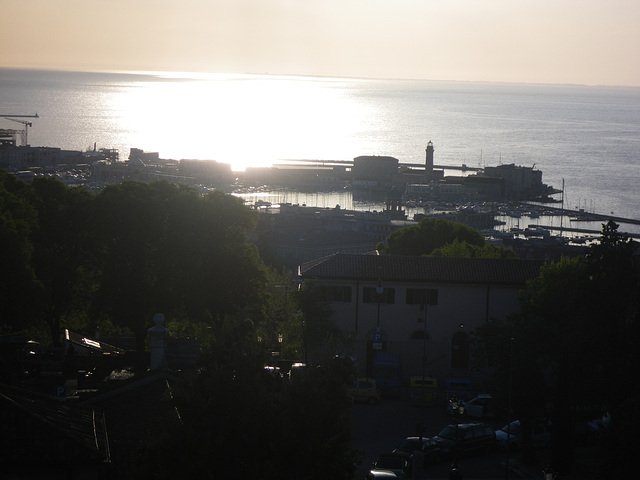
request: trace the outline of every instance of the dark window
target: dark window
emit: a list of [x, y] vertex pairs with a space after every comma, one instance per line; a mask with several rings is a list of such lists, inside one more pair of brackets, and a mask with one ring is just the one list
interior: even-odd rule
[[421, 330], [420, 330], [412, 333], [410, 338], [413, 340], [422, 340], [424, 339], [429, 340], [429, 336], [428, 334], [425, 334], [425, 332]]
[[348, 286], [326, 286], [323, 288], [326, 301], [333, 302], [344, 302], [348, 303], [351, 302], [352, 294], [352, 287]]
[[459, 332], [452, 337], [451, 346], [451, 368], [469, 368], [469, 338], [465, 333]]
[[375, 287], [363, 287], [363, 303], [380, 303], [395, 304], [395, 288], [383, 288], [382, 294], [378, 294]]
[[406, 304], [431, 305], [437, 305], [438, 301], [438, 289], [430, 289], [406, 288]]

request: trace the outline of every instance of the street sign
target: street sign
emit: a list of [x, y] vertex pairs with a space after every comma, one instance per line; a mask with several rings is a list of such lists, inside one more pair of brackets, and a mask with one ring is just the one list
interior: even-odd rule
[[59, 399], [67, 398], [66, 397], [66, 390], [65, 386], [59, 385], [58, 384], [55, 388], [55, 397]]

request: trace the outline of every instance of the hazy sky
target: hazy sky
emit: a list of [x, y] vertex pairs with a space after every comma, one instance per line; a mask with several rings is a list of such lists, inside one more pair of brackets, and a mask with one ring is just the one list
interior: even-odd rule
[[171, 0], [0, 0], [0, 66], [105, 71], [128, 70], [292, 74], [332, 76], [551, 83], [565, 83], [640, 86], [640, 0]]

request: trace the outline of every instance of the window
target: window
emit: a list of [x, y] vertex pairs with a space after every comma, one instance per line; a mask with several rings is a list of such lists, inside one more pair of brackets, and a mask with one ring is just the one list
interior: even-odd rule
[[352, 287], [348, 286], [338, 286], [330, 285], [323, 288], [325, 299], [330, 302], [343, 302], [347, 303], [351, 302], [352, 294]]
[[425, 331], [420, 330], [412, 333], [410, 339], [413, 340], [429, 340], [429, 335], [424, 332]]
[[451, 368], [458, 368], [469, 369], [469, 338], [465, 333], [459, 332], [453, 335], [451, 343]]
[[438, 289], [412, 288], [406, 288], [406, 304], [431, 305], [437, 305], [438, 301]]
[[376, 291], [376, 287], [363, 287], [363, 303], [380, 303], [395, 304], [395, 288], [383, 288], [383, 292], [380, 296]]

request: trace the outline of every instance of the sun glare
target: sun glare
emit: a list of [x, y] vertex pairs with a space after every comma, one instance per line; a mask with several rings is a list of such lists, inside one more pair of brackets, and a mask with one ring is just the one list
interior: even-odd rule
[[160, 153], [161, 158], [214, 160], [231, 164], [233, 170], [239, 171], [251, 167], [267, 166], [282, 160], [308, 160], [306, 152], [313, 151], [317, 160], [345, 160], [362, 153], [358, 140], [359, 122], [369, 117], [366, 103], [350, 95], [350, 91], [339, 80], [297, 77], [241, 76], [212, 75], [204, 77], [166, 74], [147, 82], [135, 82], [114, 97], [114, 108], [126, 112], [127, 123], [125, 127], [135, 145], [148, 151], [151, 146]]

